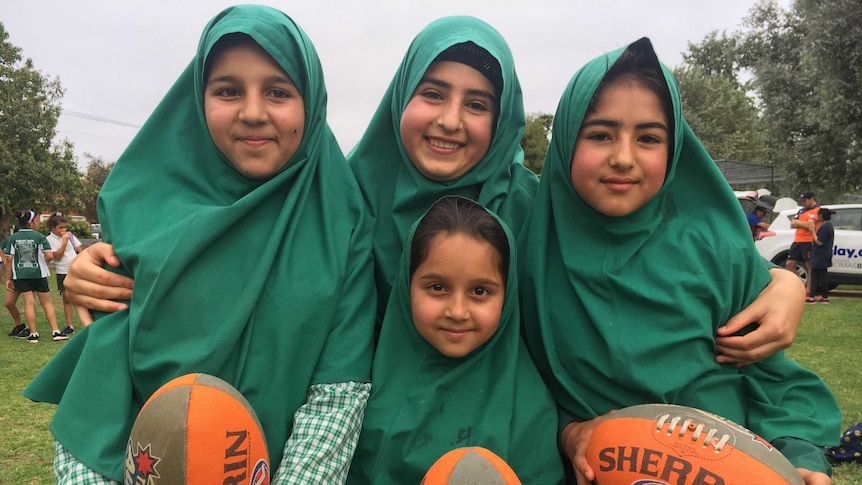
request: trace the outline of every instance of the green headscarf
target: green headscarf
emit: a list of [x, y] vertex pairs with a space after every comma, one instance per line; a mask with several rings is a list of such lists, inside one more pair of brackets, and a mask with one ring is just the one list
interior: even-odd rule
[[[297, 410], [305, 401], [310, 384], [370, 380], [371, 341], [374, 317], [370, 236], [359, 191], [326, 120], [326, 91], [317, 54], [304, 32], [285, 14], [265, 6], [238, 6], [224, 10], [209, 22], [201, 37], [197, 55], [169, 91], [113, 169], [99, 197], [99, 212], [105, 235], [123, 263], [122, 272], [136, 278], [130, 309], [102, 317], [69, 342], [24, 392], [29, 399], [60, 403], [51, 428], [58, 441], [87, 466], [113, 479], [122, 481], [123, 455], [132, 422], [144, 401], [162, 384], [179, 375], [198, 371], [215, 375], [234, 385], [251, 402], [265, 430], [273, 471], [277, 468]], [[269, 180], [250, 180], [239, 174], [216, 148], [208, 132], [203, 111], [203, 69], [207, 54], [218, 39], [229, 33], [245, 33], [264, 48], [294, 81], [305, 102], [305, 125], [302, 143], [285, 168]]]
[[[623, 48], [594, 59], [575, 74], [562, 97], [554, 121], [552, 138], [535, 204], [521, 234], [522, 303], [525, 332], [532, 355], [565, 414], [578, 421], [587, 420], [615, 409], [642, 403], [675, 403], [707, 410], [747, 426], [769, 440], [789, 434], [821, 445], [837, 437], [839, 413], [834, 398], [820, 379], [779, 353], [764, 362], [740, 368], [715, 363], [715, 330], [753, 301], [771, 278], [753, 245], [745, 218], [726, 181], [682, 117], [679, 90], [668, 68], [661, 66], [673, 103], [673, 152], [665, 182], [659, 193], [642, 208], [624, 217], [607, 217], [590, 207], [574, 190], [570, 174], [572, 153], [583, 118], [601, 80], [623, 52]], [[628, 47], [642, 54], [654, 65], [660, 64], [648, 39], [641, 39]]]
[[428, 343], [418, 332], [413, 323], [410, 296], [410, 251], [418, 220], [411, 230], [400, 263], [397, 279], [386, 312], [373, 364], [372, 393], [366, 411], [361, 435], [347, 484], [392, 484], [419, 483], [426, 472], [441, 455], [457, 447], [480, 446], [490, 449], [508, 463], [524, 483], [561, 483], [563, 470], [556, 443], [557, 414], [553, 399], [535, 368], [519, 333], [518, 283], [514, 239], [505, 224], [501, 222], [509, 241], [510, 259], [505, 298], [498, 329], [489, 341], [463, 358], [446, 357]]
[[[374, 236], [375, 276], [380, 300], [379, 313], [383, 310], [396, 274], [404, 240], [411, 226], [436, 200], [445, 195], [459, 195], [476, 201], [496, 213], [517, 233], [528, 210], [537, 186], [537, 177], [523, 166], [523, 153], [519, 143], [525, 127], [525, 119], [522, 94], [510, 50], [501, 35], [486, 23], [473, 17], [456, 16], [438, 19], [421, 31], [411, 44], [366, 131], [362, 138], [347, 158], [359, 184], [374, 221]], [[416, 169], [404, 150], [400, 132], [401, 116], [419, 82], [434, 59], [451, 46], [470, 41], [484, 49], [500, 63], [503, 85], [494, 135], [487, 154], [475, 167], [459, 178], [446, 182], [438, 182], [426, 178]]]

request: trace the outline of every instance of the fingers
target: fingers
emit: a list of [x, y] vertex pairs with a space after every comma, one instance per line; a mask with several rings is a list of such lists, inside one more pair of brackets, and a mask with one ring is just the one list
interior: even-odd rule
[[113, 312], [128, 308], [125, 304], [110, 300], [130, 300], [132, 295], [133, 282], [131, 278], [105, 270], [102, 266], [106, 263], [116, 268], [121, 264], [113, 251], [112, 246], [104, 243], [97, 243], [79, 254], [71, 263], [64, 285], [69, 299], [72, 303], [94, 310], [106, 312]]
[[[720, 363], [734, 363], [738, 365], [747, 365], [764, 359], [790, 346], [793, 341], [804, 310], [804, 287], [796, 275], [783, 269], [771, 269], [770, 273], [772, 277], [772, 281], [749, 306], [729, 320], [726, 325], [717, 330], [716, 347], [717, 352], [716, 361]], [[749, 333], [742, 335], [752, 323], [757, 323], [758, 327]]]

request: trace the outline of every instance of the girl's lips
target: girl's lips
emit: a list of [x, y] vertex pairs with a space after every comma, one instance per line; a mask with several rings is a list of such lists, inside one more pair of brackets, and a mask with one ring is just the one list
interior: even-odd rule
[[250, 147], [259, 147], [263, 146], [272, 141], [270, 138], [239, 138], [238, 141], [243, 144]]
[[464, 146], [464, 144], [456, 141], [442, 139], [429, 137], [425, 137], [432, 150], [450, 152], [458, 149]]
[[448, 338], [452, 340], [459, 340], [463, 338], [467, 335], [468, 331], [466, 330], [455, 330], [441, 329]]
[[602, 180], [602, 183], [610, 190], [616, 192], [625, 192], [631, 189], [635, 186], [637, 182], [635, 180], [618, 178], [610, 178]]

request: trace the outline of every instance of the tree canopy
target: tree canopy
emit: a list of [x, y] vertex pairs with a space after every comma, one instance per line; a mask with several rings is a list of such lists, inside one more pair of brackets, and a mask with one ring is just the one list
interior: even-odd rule
[[21, 50], [9, 42], [4, 26], [0, 22], [0, 188], [0, 228], [5, 232], [15, 210], [59, 210], [79, 209], [81, 205], [79, 201], [84, 186], [78, 171], [71, 143], [66, 141], [55, 144], [54, 140], [63, 92], [59, 79], [44, 75], [35, 68], [31, 59], [22, 60]]

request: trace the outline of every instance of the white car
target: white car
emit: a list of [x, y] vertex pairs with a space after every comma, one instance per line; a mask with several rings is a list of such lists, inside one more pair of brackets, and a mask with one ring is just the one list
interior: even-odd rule
[[[829, 204], [820, 206], [833, 210], [831, 221], [835, 230], [832, 265], [828, 272], [830, 283], [834, 286], [840, 284], [862, 285], [862, 204]], [[761, 256], [780, 266], [785, 266], [788, 253], [796, 231], [790, 227], [790, 220], [795, 217], [799, 208], [783, 210], [776, 217], [767, 231], [761, 231], [755, 245]], [[797, 264], [797, 273], [804, 281], [808, 276], [804, 264]]]

